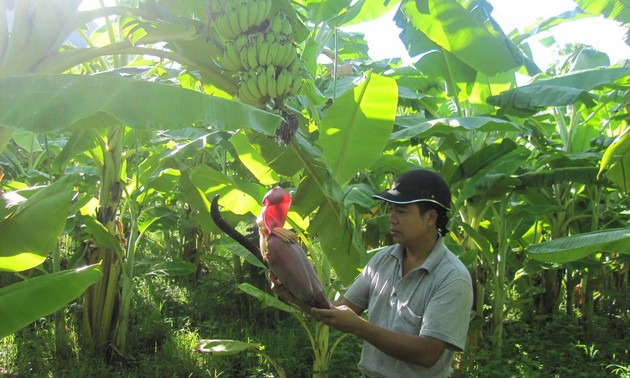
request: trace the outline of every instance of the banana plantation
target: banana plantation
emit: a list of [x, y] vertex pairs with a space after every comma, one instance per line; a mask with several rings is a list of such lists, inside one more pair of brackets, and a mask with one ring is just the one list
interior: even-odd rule
[[[263, 196], [278, 185], [293, 197], [286, 223], [299, 237], [330, 301], [340, 297], [376, 251], [391, 244], [387, 211], [371, 195], [390, 187], [394, 178], [416, 166], [441, 172], [454, 195], [446, 244], [469, 268], [475, 293], [466, 349], [456, 357], [454, 377], [628, 377], [630, 368], [630, 60], [615, 61], [590, 45], [557, 43], [548, 33], [553, 27], [585, 18], [602, 18], [630, 29], [630, 5], [616, 0], [575, 0], [575, 10], [536, 22], [525, 30], [502, 30], [493, 17], [490, 0], [114, 0], [0, 0], [0, 375], [15, 377], [357, 377], [362, 340], [324, 325], [277, 298], [270, 289], [265, 265], [216, 226], [210, 210], [213, 206], [227, 223], [256, 243]], [[363, 35], [346, 28], [392, 14], [412, 62], [370, 59]], [[543, 68], [534, 61], [530, 41], [540, 35], [555, 63]]]

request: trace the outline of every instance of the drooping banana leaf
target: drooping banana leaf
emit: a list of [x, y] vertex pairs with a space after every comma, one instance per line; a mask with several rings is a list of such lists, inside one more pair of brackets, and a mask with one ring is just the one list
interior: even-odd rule
[[429, 0], [415, 1], [407, 0], [401, 5], [401, 9], [408, 18], [414, 28], [420, 31], [444, 50], [450, 52], [459, 60], [476, 70], [490, 76], [516, 68], [523, 64], [524, 60], [510, 45], [507, 38], [494, 30], [489, 30], [484, 23], [455, 0]]
[[537, 244], [532, 245], [528, 248], [529, 256], [537, 260], [556, 263], [564, 263], [579, 260], [597, 252], [601, 252], [630, 254], [630, 228], [615, 229], [591, 232], [567, 237], [560, 238]]
[[627, 1], [613, 0], [576, 0], [576, 3], [584, 10], [589, 13], [597, 15], [602, 15], [608, 18], [616, 20], [626, 24], [630, 22], [630, 5]]
[[157, 130], [164, 129], [176, 129], [197, 125], [203, 127], [211, 127], [221, 130], [232, 130], [248, 128], [267, 135], [273, 135], [281, 122], [281, 118], [276, 115], [233, 101], [207, 95], [180, 87], [119, 77], [70, 75], [52, 75], [23, 75], [0, 78], [0, 125], [7, 127], [38, 132], [45, 132], [68, 129], [82, 129], [98, 127], [109, 127], [122, 124], [132, 127]]
[[0, 219], [0, 270], [16, 272], [32, 268], [43, 263], [52, 250], [64, 228], [71, 201], [74, 176], [65, 176], [56, 182], [42, 189], [22, 203], [4, 219]]
[[0, 288], [0, 334], [0, 338], [7, 336], [42, 317], [51, 314], [82, 294], [89, 286], [96, 282], [103, 276], [99, 265], [92, 265], [87, 267], [50, 274], [31, 279], [15, 284]]
[[490, 96], [487, 100], [489, 104], [503, 108], [503, 112], [523, 115], [529, 115], [549, 107], [564, 106], [581, 102], [588, 106], [593, 106], [597, 98], [589, 91], [606, 86], [630, 86], [630, 68], [607, 68], [587, 70], [548, 79], [539, 80], [524, 86], [506, 91], [496, 96]]

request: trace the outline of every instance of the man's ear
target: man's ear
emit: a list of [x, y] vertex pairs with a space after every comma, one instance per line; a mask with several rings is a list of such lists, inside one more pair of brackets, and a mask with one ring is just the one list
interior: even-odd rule
[[437, 210], [433, 209], [431, 209], [427, 211], [428, 221], [429, 219], [430, 224], [435, 225], [437, 224], [438, 214]]

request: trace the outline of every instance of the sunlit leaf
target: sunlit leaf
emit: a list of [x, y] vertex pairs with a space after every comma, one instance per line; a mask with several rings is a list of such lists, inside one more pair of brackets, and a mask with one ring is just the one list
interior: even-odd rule
[[278, 174], [268, 166], [258, 150], [251, 144], [246, 136], [242, 133], [235, 133], [230, 139], [230, 141], [234, 146], [238, 154], [239, 159], [258, 180], [263, 185], [267, 186], [275, 184], [279, 181]]
[[409, 19], [412, 25], [423, 33], [435, 43], [445, 50], [450, 52], [456, 57], [478, 71], [490, 76], [515, 68], [521, 65], [506, 43], [504, 37], [489, 31], [483, 23], [454, 0], [427, 0], [423, 1], [407, 1], [403, 3], [402, 10]]
[[239, 289], [248, 294], [258, 299], [261, 303], [262, 307], [271, 307], [276, 308], [283, 311], [291, 313], [301, 313], [298, 309], [286, 304], [276, 297], [261, 290], [248, 283], [242, 283], [238, 285]]
[[624, 132], [618, 137], [614, 141], [605, 151], [600, 164], [598, 175], [598, 178], [606, 168], [611, 168], [605, 175], [627, 194], [630, 194], [630, 128], [626, 128]]
[[84, 225], [87, 232], [92, 236], [94, 243], [100, 247], [110, 249], [115, 251], [122, 256], [124, 252], [120, 242], [115, 235], [110, 232], [107, 228], [94, 217], [88, 216], [82, 216], [81, 221]]
[[235, 340], [215, 339], [202, 339], [199, 346], [195, 349], [199, 352], [213, 355], [226, 356], [230, 356], [245, 352], [257, 352], [261, 350], [262, 345], [258, 343], [249, 343]]
[[327, 111], [321, 123], [319, 144], [338, 182], [343, 185], [361, 170], [367, 168], [380, 156], [392, 129], [397, 107], [397, 87], [394, 80], [373, 74], [367, 76], [361, 85], [339, 97]]
[[20, 204], [16, 211], [0, 223], [0, 270], [15, 271], [20, 271], [31, 268], [42, 263], [52, 250], [64, 228], [71, 199], [74, 180], [73, 176], [66, 176], [42, 189]]

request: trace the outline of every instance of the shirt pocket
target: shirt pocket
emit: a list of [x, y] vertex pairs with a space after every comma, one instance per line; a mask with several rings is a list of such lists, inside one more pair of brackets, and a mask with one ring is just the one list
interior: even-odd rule
[[404, 306], [400, 310], [397, 318], [394, 325], [393, 330], [403, 333], [408, 334], [415, 335], [419, 335], [422, 327], [423, 317], [413, 312], [411, 308]]

